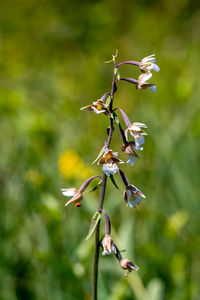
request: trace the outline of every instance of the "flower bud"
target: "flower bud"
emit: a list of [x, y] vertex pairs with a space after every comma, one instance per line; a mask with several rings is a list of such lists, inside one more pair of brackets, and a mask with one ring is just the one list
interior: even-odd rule
[[128, 270], [128, 272], [124, 275], [127, 276], [128, 276], [131, 271], [133, 270], [137, 271], [139, 268], [139, 267], [133, 264], [130, 260], [126, 259], [121, 259], [120, 261], [120, 265], [122, 269]]

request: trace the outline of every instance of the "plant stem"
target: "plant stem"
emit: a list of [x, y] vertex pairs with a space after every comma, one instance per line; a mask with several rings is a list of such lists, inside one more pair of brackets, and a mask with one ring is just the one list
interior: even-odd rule
[[[99, 236], [100, 226], [100, 222], [99, 222], [96, 228], [95, 233], [95, 250], [94, 259], [93, 278], [93, 295], [92, 299], [95, 300], [97, 300], [97, 292], [98, 274], [98, 270], [99, 252]], [[98, 209], [102, 209], [103, 207], [103, 203], [104, 199], [105, 191], [107, 180], [107, 176], [104, 172], [103, 174], [103, 178], [100, 192], [99, 199], [99, 204]]]
[[[95, 250], [94, 257], [93, 276], [93, 286], [92, 284], [93, 289], [92, 294], [92, 298], [93, 300], [97, 300], [98, 294], [98, 272], [99, 252], [99, 238], [100, 226], [100, 222], [99, 220], [97, 227], [96, 225], [95, 234]], [[101, 188], [100, 192], [98, 205], [98, 209], [103, 209], [103, 205], [105, 192], [107, 180], [107, 175], [103, 172]], [[116, 91], [116, 86], [115, 75], [113, 71], [113, 78], [111, 92], [111, 100], [109, 109], [112, 114], [113, 111], [113, 102], [114, 94]], [[110, 125], [107, 143], [108, 149], [109, 147], [112, 139], [113, 127], [113, 118], [110, 118]]]

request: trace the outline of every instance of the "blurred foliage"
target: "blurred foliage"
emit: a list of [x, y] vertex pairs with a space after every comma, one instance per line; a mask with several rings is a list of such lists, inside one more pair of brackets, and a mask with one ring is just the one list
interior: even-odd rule
[[[124, 255], [140, 266], [140, 270], [126, 278], [114, 256], [100, 257], [99, 284], [99, 299], [174, 300], [199, 300], [200, 256], [199, 184], [200, 102], [199, 65], [200, 41], [200, 10], [198, 2], [186, 0], [99, 1], [29, 0], [2, 0], [0, 4], [0, 111], [1, 167], [0, 254], [0, 298], [4, 300], [31, 299], [91, 299], [91, 285], [93, 254], [93, 238], [85, 242], [91, 217], [97, 208], [98, 191], [86, 193], [82, 208], [76, 209], [72, 206], [64, 208], [65, 199], [60, 192], [60, 188], [79, 187], [88, 173], [101, 174], [101, 167], [90, 165], [101, 149], [105, 139], [108, 118], [85, 111], [80, 113], [80, 108], [95, 101], [111, 88], [112, 66], [104, 64], [118, 48], [120, 60], [140, 59], [155, 52], [161, 71], [153, 75], [152, 82], [157, 83], [157, 91], [155, 95], [148, 90], [136, 91], [133, 85], [123, 82], [119, 83], [115, 103], [127, 113], [131, 121], [139, 121], [148, 124], [148, 134], [144, 149], [133, 168], [124, 164], [123, 168], [132, 183], [142, 190], [147, 197], [136, 209], [130, 209], [125, 206], [122, 196], [123, 186], [117, 174], [115, 179], [121, 190], [117, 191], [109, 180], [104, 207], [111, 217], [113, 238], [120, 249], [126, 249]], [[120, 72], [122, 76], [137, 78], [139, 71], [131, 66], [122, 66]], [[120, 159], [127, 159], [120, 149], [119, 133], [116, 128], [112, 145], [113, 151], [120, 151]], [[67, 165], [66, 151], [70, 151], [75, 165]]]

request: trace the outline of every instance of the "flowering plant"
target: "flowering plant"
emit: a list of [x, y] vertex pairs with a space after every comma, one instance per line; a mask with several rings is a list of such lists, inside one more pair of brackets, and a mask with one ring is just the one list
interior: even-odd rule
[[[125, 81], [134, 84], [138, 90], [148, 88], [153, 92], [157, 91], [155, 84], [147, 82], [152, 76], [151, 71], [159, 72], [159, 68], [155, 63], [155, 55], [151, 55], [144, 58], [140, 62], [134, 61], [127, 61], [116, 64], [117, 53], [113, 55], [111, 60], [105, 63], [114, 63], [113, 80], [110, 94], [107, 92], [98, 100], [89, 105], [82, 107], [81, 110], [87, 110], [99, 114], [103, 113], [106, 117], [110, 119], [110, 126], [108, 132], [108, 136], [95, 162], [102, 166], [103, 175], [101, 176], [96, 175], [86, 180], [79, 189], [73, 188], [62, 189], [63, 195], [73, 197], [64, 205], [67, 206], [74, 203], [76, 208], [81, 206], [80, 202], [83, 198], [83, 193], [89, 184], [96, 178], [100, 178], [100, 183], [101, 187], [99, 197], [98, 208], [94, 215], [93, 215], [88, 235], [86, 239], [90, 238], [90, 237], [95, 230], [95, 246], [94, 263], [93, 286], [93, 299], [97, 299], [97, 288], [98, 268], [99, 248], [102, 243], [103, 250], [102, 255], [110, 255], [114, 253], [119, 262], [120, 268], [127, 270], [126, 277], [133, 270], [138, 270], [139, 268], [127, 258], [123, 258], [120, 252], [110, 234], [111, 230], [111, 225], [109, 217], [103, 208], [104, 197], [108, 177], [110, 177], [115, 186], [116, 184], [113, 176], [118, 172], [125, 186], [123, 195], [126, 205], [133, 208], [140, 203], [145, 196], [141, 191], [132, 184], [130, 184], [126, 176], [119, 166], [125, 162], [118, 158], [118, 152], [114, 152], [110, 148], [114, 127], [118, 126], [122, 141], [121, 150], [128, 155], [127, 163], [132, 166], [138, 157], [137, 151], [142, 151], [145, 140], [144, 138], [147, 134], [142, 128], [147, 128], [146, 124], [135, 121], [132, 124], [125, 112], [120, 108], [114, 108], [114, 96], [117, 90], [117, 83], [120, 81]], [[138, 67], [141, 73], [137, 79], [131, 78], [120, 78], [119, 68], [125, 64], [127, 64]], [[100, 222], [100, 221], [102, 212], [105, 217], [105, 235], [100, 244]], [[117, 111], [120, 111], [126, 127], [125, 131], [122, 127], [117, 116]], [[129, 141], [129, 134], [134, 139]]]

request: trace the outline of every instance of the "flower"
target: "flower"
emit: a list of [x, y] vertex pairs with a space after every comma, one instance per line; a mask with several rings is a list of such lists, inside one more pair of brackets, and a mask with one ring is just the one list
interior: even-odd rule
[[139, 267], [133, 264], [130, 260], [126, 259], [121, 259], [120, 261], [120, 265], [122, 269], [128, 270], [128, 272], [124, 275], [127, 276], [128, 276], [131, 271], [133, 270], [137, 271], [139, 268]]
[[108, 234], [107, 233], [102, 241], [102, 245], [104, 249], [104, 251], [102, 253], [103, 257], [105, 255], [111, 255], [113, 252], [116, 253], [116, 248], [114, 243], [110, 235]]
[[83, 195], [82, 194], [91, 182], [92, 181], [96, 178], [100, 178], [102, 182], [102, 177], [98, 175], [95, 175], [86, 180], [78, 190], [75, 188], [61, 189], [63, 195], [69, 197], [67, 196], [72, 196], [72, 198], [64, 205], [67, 206], [70, 204], [75, 202], [75, 207], [79, 207], [82, 205], [79, 202], [83, 199]]
[[106, 115], [111, 115], [107, 108], [101, 99], [100, 99], [95, 102], [92, 103], [94, 104], [88, 105], [86, 106], [81, 108], [80, 110], [84, 110], [85, 109], [90, 111], [94, 111], [97, 114], [104, 113]]
[[147, 135], [147, 133], [140, 128], [147, 128], [147, 126], [145, 124], [137, 122], [134, 122], [133, 124], [128, 127], [125, 131], [126, 139], [128, 135], [128, 131], [134, 137], [135, 141], [134, 149], [135, 148], [137, 150], [142, 151], [143, 149], [144, 148], [140, 146], [145, 142], [144, 135]]
[[152, 70], [158, 72], [159, 72], [160, 68], [155, 64], [156, 60], [155, 58], [155, 54], [148, 56], [142, 59], [140, 63], [139, 64], [139, 65], [141, 72], [145, 73], [150, 71]]
[[82, 205], [79, 203], [83, 198], [82, 193], [78, 190], [75, 188], [70, 188], [66, 189], [61, 189], [63, 195], [68, 197], [71, 196], [73, 197], [67, 202], [66, 202], [65, 206], [67, 207], [69, 204], [74, 203], [75, 203], [75, 207], [79, 207]]
[[121, 148], [122, 151], [129, 155], [129, 157], [127, 161], [127, 163], [131, 165], [132, 166], [135, 162], [138, 157], [137, 153], [134, 150], [135, 146], [135, 142], [133, 141], [129, 142], [127, 144], [123, 144]]
[[124, 196], [123, 194], [126, 203], [129, 207], [134, 208], [135, 208], [135, 204], [139, 204], [142, 200], [142, 198], [146, 198], [144, 194], [138, 189], [134, 186], [134, 185], [131, 184], [127, 185], [124, 191]]
[[109, 150], [106, 150], [103, 156], [99, 161], [98, 164], [103, 164], [103, 172], [108, 176], [115, 174], [119, 169], [118, 168], [117, 164], [124, 163], [123, 161], [117, 158], [118, 154], [117, 152], [113, 152], [111, 149], [107, 149]]
[[142, 73], [138, 78], [136, 88], [139, 89], [144, 89], [148, 88], [154, 93], [156, 91], [156, 87], [155, 84], [149, 83], [145, 81], [147, 81], [152, 77], [152, 73], [150, 72], [145, 72], [147, 73]]
[[117, 164], [113, 163], [105, 163], [107, 164], [103, 164], [103, 168], [102, 168], [104, 173], [108, 176], [113, 175], [118, 171], [118, 167]]

